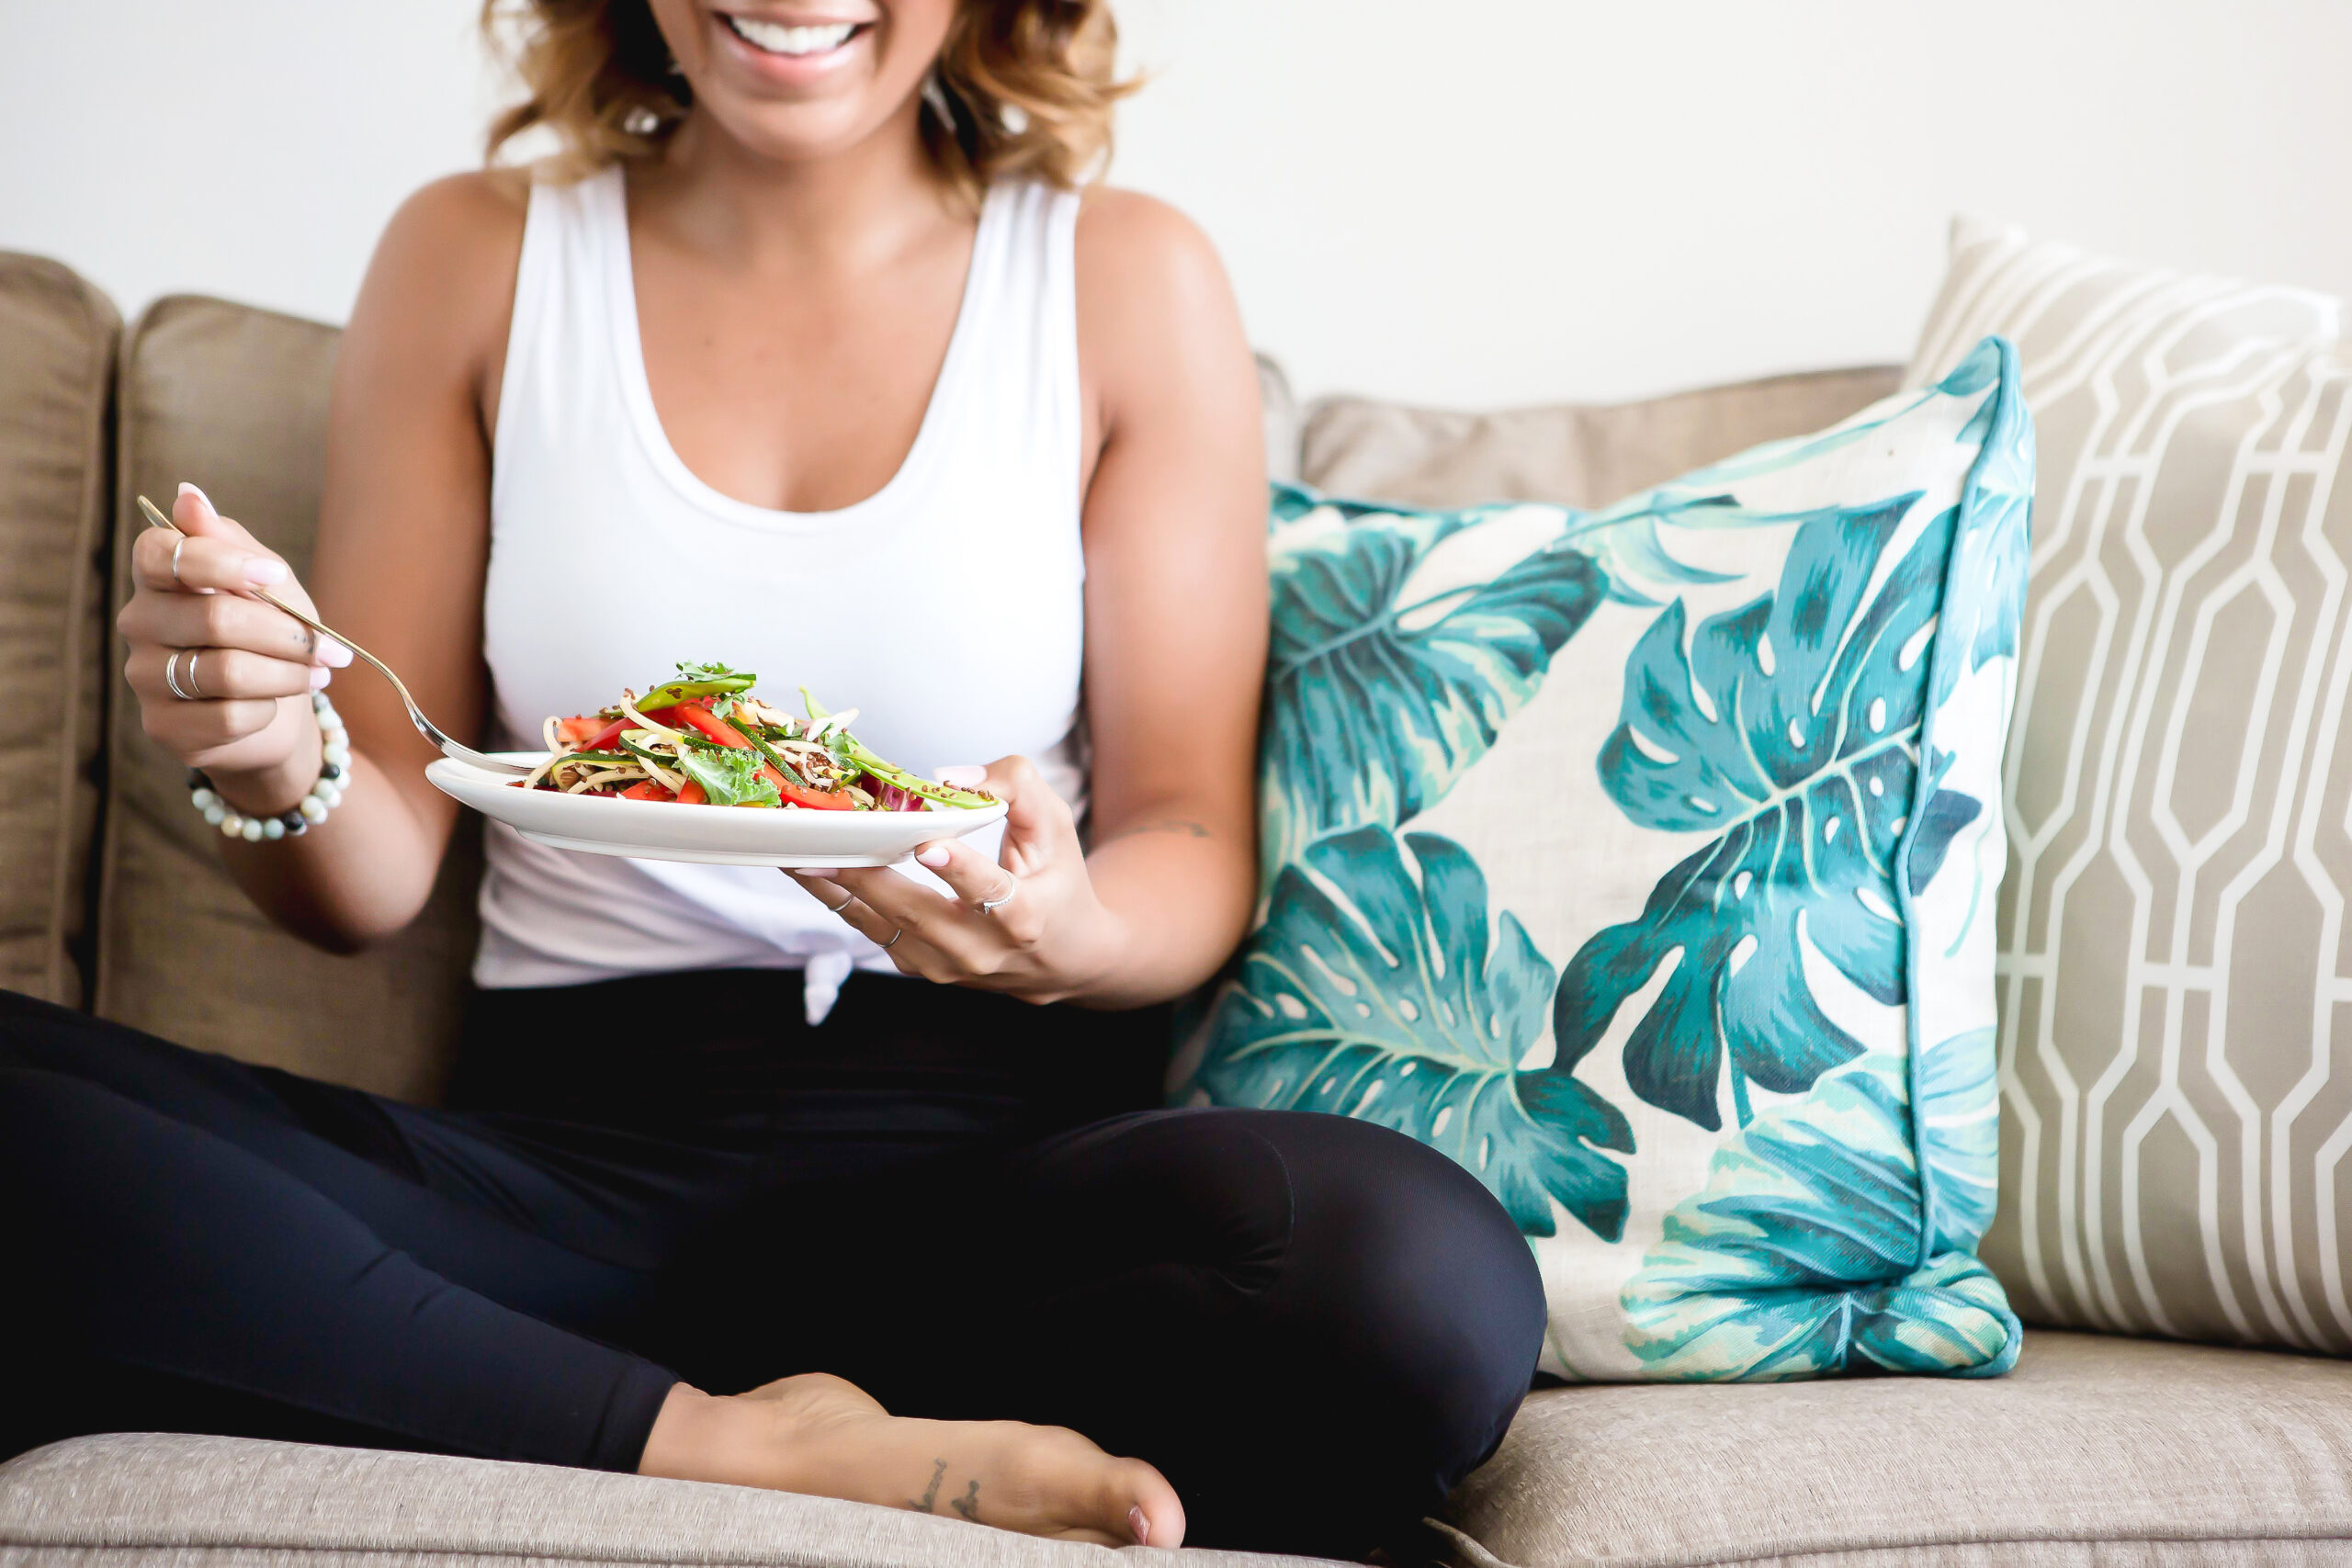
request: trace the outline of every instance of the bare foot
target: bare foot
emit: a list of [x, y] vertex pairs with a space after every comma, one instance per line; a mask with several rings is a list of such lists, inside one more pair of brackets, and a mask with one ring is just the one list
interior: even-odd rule
[[1159, 1471], [1138, 1460], [1113, 1458], [1076, 1431], [1012, 1422], [954, 1422], [893, 1417], [854, 1384], [823, 1373], [789, 1377], [736, 1396], [710, 1396], [682, 1383], [673, 1387], [656, 1421], [639, 1467], [644, 1474], [752, 1485], [941, 1514], [1028, 1534], [1105, 1544], [1181, 1545], [1185, 1525], [1181, 1501]]

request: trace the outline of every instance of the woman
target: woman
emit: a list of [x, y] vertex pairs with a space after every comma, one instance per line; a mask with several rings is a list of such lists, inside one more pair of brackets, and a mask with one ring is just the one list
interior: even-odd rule
[[[1242, 934], [1253, 897], [1251, 753], [1266, 634], [1254, 370], [1217, 261], [1184, 219], [1142, 197], [1074, 185], [1108, 145], [1112, 24], [1093, 0], [540, 0], [523, 16], [528, 101], [492, 137], [548, 127], [566, 155], [532, 185], [492, 172], [427, 186], [390, 224], [342, 343], [314, 577], [324, 614], [401, 670], [424, 707], [458, 734], [522, 737], [685, 660], [719, 659], [863, 707], [865, 739], [922, 770], [1001, 752], [983, 778], [1011, 807], [1001, 847], [942, 841], [917, 857], [934, 873], [775, 874], [575, 856], [491, 833], [478, 981], [452, 1111], [425, 1111], [204, 1055], [12, 998], [0, 1041], [0, 1171], [41, 1288], [6, 1292], [44, 1366], [11, 1441], [135, 1425], [432, 1450], [803, 1490], [1083, 1540], [1362, 1552], [1423, 1513], [1498, 1440], [1532, 1370], [1542, 1304], [1524, 1245], [1475, 1179], [1408, 1138], [1338, 1116], [1152, 1110], [1170, 999], [1209, 977]], [[373, 676], [339, 682], [348, 755], [311, 699], [349, 656], [238, 589], [303, 597], [283, 563], [187, 486], [170, 535], [141, 538], [120, 624], [147, 734], [206, 775], [228, 813], [316, 828], [225, 846], [232, 874], [273, 920], [339, 952], [398, 931], [424, 905], [457, 812], [422, 776], [429, 753]]]

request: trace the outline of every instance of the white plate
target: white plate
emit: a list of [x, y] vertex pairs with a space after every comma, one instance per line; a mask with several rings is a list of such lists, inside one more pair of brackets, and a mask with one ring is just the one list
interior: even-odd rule
[[[925, 841], [963, 836], [1002, 818], [1007, 811], [1002, 802], [975, 809], [944, 808], [917, 812], [729, 808], [578, 795], [516, 787], [512, 776], [493, 774], [447, 757], [428, 763], [427, 778], [444, 793], [537, 842], [570, 851], [631, 858], [739, 865], [822, 867], [886, 865], [905, 859]], [[545, 752], [503, 752], [492, 755], [528, 766], [545, 759]]]

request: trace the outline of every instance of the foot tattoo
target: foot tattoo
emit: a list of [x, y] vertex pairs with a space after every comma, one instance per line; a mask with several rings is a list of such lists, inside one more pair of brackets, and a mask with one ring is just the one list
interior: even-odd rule
[[928, 1514], [935, 1511], [933, 1506], [937, 1497], [947, 1463], [944, 1458], [934, 1461], [934, 1471], [926, 1492], [920, 1500], [909, 1500], [906, 1506], [911, 1509]]

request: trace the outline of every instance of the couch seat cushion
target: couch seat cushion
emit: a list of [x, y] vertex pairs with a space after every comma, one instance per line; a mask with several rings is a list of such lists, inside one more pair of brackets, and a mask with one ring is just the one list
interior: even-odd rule
[[[537, 1563], [735, 1564], [827, 1568], [1070, 1568], [1112, 1562], [1111, 1549], [1023, 1537], [945, 1517], [753, 1489], [506, 1462], [196, 1436], [121, 1433], [57, 1443], [0, 1467], [0, 1567], [168, 1561], [181, 1568], [277, 1568], [366, 1561], [450, 1564], [526, 1559]], [[1189, 1568], [1306, 1568], [1313, 1560], [1212, 1551], [1128, 1548], [1126, 1561]]]
[[1718, 1563], [1918, 1568], [2352, 1563], [2352, 1365], [2272, 1352], [2198, 1348], [2052, 1331], [2030, 1332], [2014, 1374], [1988, 1382], [1885, 1379], [1727, 1387], [1579, 1387], [1532, 1394], [1497, 1457], [1470, 1479], [1452, 1505], [1466, 1562], [1532, 1568], [1669, 1568]]

